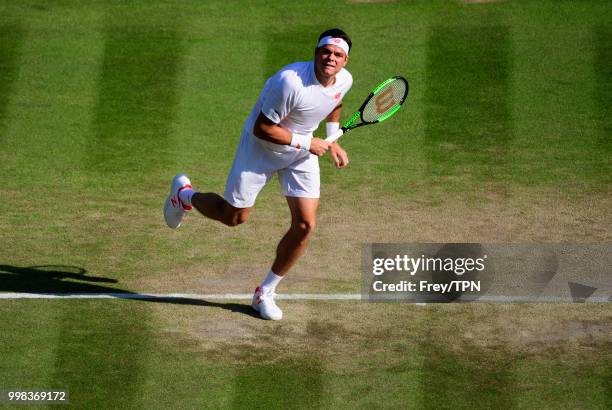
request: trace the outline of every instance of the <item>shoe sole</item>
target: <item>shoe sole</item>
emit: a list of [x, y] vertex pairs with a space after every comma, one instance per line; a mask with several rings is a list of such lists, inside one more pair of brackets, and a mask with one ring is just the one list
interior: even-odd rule
[[164, 207], [164, 218], [166, 223], [169, 228], [175, 229], [181, 226], [182, 222], [182, 218], [180, 218], [177, 224], [171, 223], [169, 212], [173, 210], [172, 201], [171, 203], [172, 196], [168, 196], [165, 202]]

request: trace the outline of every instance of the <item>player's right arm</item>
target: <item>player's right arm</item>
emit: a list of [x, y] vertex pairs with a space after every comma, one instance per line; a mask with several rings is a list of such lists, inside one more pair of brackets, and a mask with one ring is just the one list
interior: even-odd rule
[[[260, 113], [255, 122], [253, 132], [255, 136], [264, 140], [281, 145], [290, 145], [294, 139], [293, 134], [277, 124], [262, 113]], [[331, 145], [324, 140], [313, 136], [310, 142], [309, 150], [313, 155], [321, 156], [325, 154]]]
[[300, 101], [299, 89], [301, 81], [292, 70], [281, 70], [267, 81], [266, 86], [265, 95], [259, 115], [255, 122], [253, 130], [253, 134], [257, 137], [270, 142], [282, 145], [288, 145], [307, 150], [316, 155], [321, 156], [329, 149], [329, 143], [321, 139], [308, 135], [293, 134], [289, 131], [278, 125], [286, 117], [299, 105]]

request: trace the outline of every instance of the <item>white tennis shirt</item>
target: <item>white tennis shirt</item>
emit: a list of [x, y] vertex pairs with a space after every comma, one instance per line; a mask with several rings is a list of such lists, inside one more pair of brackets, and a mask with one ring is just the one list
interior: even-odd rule
[[247, 139], [256, 139], [260, 147], [274, 152], [276, 156], [282, 153], [290, 154], [292, 164], [288, 168], [313, 172], [315, 166], [318, 173], [318, 157], [307, 152], [287, 145], [280, 145], [257, 138], [253, 133], [254, 124], [260, 112], [273, 122], [293, 133], [309, 134], [315, 131], [319, 125], [343, 99], [352, 86], [352, 76], [345, 68], [341, 69], [336, 75], [335, 83], [327, 87], [321, 85], [315, 75], [314, 61], [307, 62], [297, 62], [284, 67], [268, 79], [256, 103], [246, 121], [243, 128], [241, 144]]

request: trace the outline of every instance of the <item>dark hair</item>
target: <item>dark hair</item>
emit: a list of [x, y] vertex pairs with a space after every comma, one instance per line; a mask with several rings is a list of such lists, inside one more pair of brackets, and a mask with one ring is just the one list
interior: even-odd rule
[[338, 38], [341, 38], [346, 41], [349, 47], [349, 52], [352, 46], [352, 42], [349, 36], [342, 30], [338, 28], [334, 28], [325, 31], [320, 35], [318, 41], [320, 41], [323, 37], [330, 36]]

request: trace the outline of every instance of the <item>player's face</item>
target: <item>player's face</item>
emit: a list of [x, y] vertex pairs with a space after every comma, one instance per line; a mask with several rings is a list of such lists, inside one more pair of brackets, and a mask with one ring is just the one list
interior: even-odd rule
[[336, 75], [348, 62], [348, 57], [340, 47], [329, 44], [316, 49], [315, 56], [315, 65], [318, 76], [325, 78], [330, 78]]

